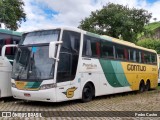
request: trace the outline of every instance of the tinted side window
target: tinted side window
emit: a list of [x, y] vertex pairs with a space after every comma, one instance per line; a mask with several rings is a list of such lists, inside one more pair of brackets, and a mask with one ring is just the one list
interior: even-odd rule
[[[20, 36], [14, 36], [6, 34], [4, 34], [0, 33], [0, 56], [1, 54], [1, 50], [4, 45], [13, 44], [18, 44], [21, 38]], [[15, 47], [7, 47], [5, 53], [6, 57], [9, 59], [13, 60], [15, 55], [16, 49]]]
[[[8, 57], [8, 59], [12, 59], [13, 61], [17, 49], [16, 47], [7, 48], [10, 50], [10, 53], [8, 53], [8, 54], [6, 53], [7, 54], [6, 56]], [[11, 44], [18, 44], [20, 42], [21, 38], [20, 36], [13, 36], [11, 37], [11, 42], [10, 42]], [[6, 52], [8, 52], [6, 51]]]
[[125, 60], [129, 61], [127, 60], [129, 60], [129, 55], [128, 48], [124, 48], [124, 50]]
[[101, 55], [102, 58], [106, 58], [113, 59], [114, 57], [114, 47], [112, 43], [106, 41], [102, 41], [101, 44], [101, 52], [102, 50]]
[[139, 62], [139, 53], [140, 52], [136, 51], [136, 62]]
[[136, 54], [135, 50], [131, 49], [129, 49], [129, 59], [130, 61], [134, 61], [135, 63], [136, 59]]
[[152, 64], [157, 64], [157, 57], [156, 56], [158, 55], [154, 54], [151, 54], [151, 60]]
[[141, 63], [142, 61], [141, 56], [141, 52], [138, 50], [136, 50], [136, 62]]
[[[11, 35], [4, 34], [0, 33], [0, 56], [1, 54], [1, 50], [3, 46], [7, 44], [11, 44]], [[11, 50], [12, 49], [8, 48], [6, 50], [6, 55], [7, 55], [11, 54]]]
[[144, 53], [144, 62], [147, 63], [151, 63], [150, 54], [148, 53]]
[[117, 46], [116, 44], [115, 49], [116, 55], [116, 59], [126, 60], [124, 59], [126, 59], [125, 56], [125, 50], [123, 46]]
[[83, 51], [82, 55], [85, 56], [99, 58], [100, 56], [100, 40], [97, 38], [95, 38], [90, 36], [84, 35], [83, 47]]
[[145, 63], [144, 54], [144, 52], [141, 52], [141, 59], [142, 63]]

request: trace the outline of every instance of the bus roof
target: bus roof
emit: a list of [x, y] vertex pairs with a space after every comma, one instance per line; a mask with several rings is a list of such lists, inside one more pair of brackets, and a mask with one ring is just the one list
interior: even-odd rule
[[84, 30], [78, 28], [65, 26], [66, 27], [56, 27], [48, 29], [34, 30], [35, 31], [25, 32], [27, 33], [39, 31], [46, 30], [61, 29], [73, 31], [78, 32], [80, 32], [94, 37], [101, 38], [101, 39], [109, 41], [115, 43], [123, 45], [134, 48], [150, 52], [152, 52], [156, 53], [156, 51], [152, 49], [148, 49], [140, 46], [138, 46], [135, 44], [130, 42], [115, 38], [105, 35], [99, 35], [94, 33], [88, 32]]
[[146, 51], [151, 52], [157, 53], [155, 50], [142, 47], [135, 44], [131, 42], [126, 41], [119, 39], [115, 38], [105, 35], [100, 35], [88, 32], [86, 34], [90, 35], [91, 36], [97, 37], [102, 39], [105, 40], [115, 43], [123, 45], [134, 48]]
[[6, 34], [18, 36], [22, 36], [22, 33], [20, 32], [13, 31], [5, 29], [0, 29], [0, 33], [5, 33]]
[[78, 32], [87, 32], [83, 30], [78, 28], [65, 26], [61, 27], [62, 26], [58, 27], [54, 27], [45, 29], [40, 29], [29, 31], [25, 31], [24, 34], [27, 33], [40, 31], [51, 30], [57, 29], [61, 29], [73, 31]]

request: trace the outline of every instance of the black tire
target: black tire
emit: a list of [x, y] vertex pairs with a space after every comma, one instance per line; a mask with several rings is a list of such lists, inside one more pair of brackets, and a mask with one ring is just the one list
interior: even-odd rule
[[144, 81], [141, 81], [139, 87], [139, 92], [141, 93], [145, 91], [145, 86]]
[[150, 81], [147, 81], [145, 88], [146, 91], [149, 91], [150, 89]]
[[88, 83], [84, 86], [82, 93], [82, 102], [88, 102], [92, 100], [94, 93], [92, 84]]

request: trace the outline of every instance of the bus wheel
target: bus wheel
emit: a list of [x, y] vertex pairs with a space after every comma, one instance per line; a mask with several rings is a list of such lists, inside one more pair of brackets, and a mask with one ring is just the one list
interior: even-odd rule
[[139, 87], [139, 92], [141, 93], [145, 91], [145, 86], [144, 81], [141, 81]]
[[93, 96], [94, 92], [93, 94], [93, 89], [94, 89], [92, 85], [93, 84], [87, 83], [84, 87], [82, 93], [82, 102], [88, 102], [92, 100]]
[[150, 81], [148, 79], [145, 87], [146, 89], [146, 91], [148, 91], [150, 90]]

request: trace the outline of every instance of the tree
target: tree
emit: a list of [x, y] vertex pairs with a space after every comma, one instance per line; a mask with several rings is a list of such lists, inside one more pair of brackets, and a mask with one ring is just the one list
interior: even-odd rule
[[137, 42], [137, 45], [147, 48], [156, 50], [159, 55], [160, 53], [160, 40], [156, 40], [155, 38], [155, 40], [151, 39], [144, 39], [146, 40], [141, 40]]
[[117, 4], [109, 3], [105, 6], [102, 6], [104, 7], [100, 10], [96, 10], [95, 12], [92, 12], [90, 16], [81, 21], [79, 26], [78, 27], [87, 31], [93, 32], [99, 34], [107, 35], [118, 38], [119, 34], [125, 40], [132, 42], [136, 42], [138, 33], [140, 33], [144, 31], [144, 25], [148, 23], [151, 17], [151, 13], [148, 13], [148, 11], [142, 9], [130, 8], [128, 6], [124, 6]]
[[20, 25], [22, 22], [22, 21], [26, 21], [26, 14], [25, 14], [23, 9], [24, 3], [23, 4], [22, 0], [0, 0], [0, 22], [5, 24], [6, 27], [11, 29], [12, 30], [17, 30]]
[[153, 18], [153, 19], [156, 23], [157, 19], [157, 18]]

